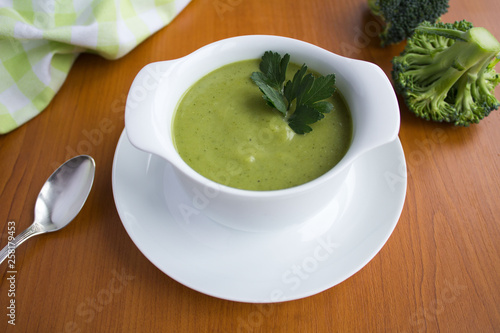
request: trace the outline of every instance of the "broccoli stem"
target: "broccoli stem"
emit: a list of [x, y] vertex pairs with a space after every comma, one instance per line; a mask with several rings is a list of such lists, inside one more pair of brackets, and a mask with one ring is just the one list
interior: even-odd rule
[[461, 113], [459, 117], [462, 117], [466, 119], [472, 118], [472, 114], [474, 111], [473, 107], [474, 105], [474, 100], [472, 96], [472, 86], [476, 80], [477, 75], [471, 75], [463, 75], [459, 80], [457, 84], [457, 91], [455, 105], [461, 107]]
[[426, 78], [422, 85], [431, 85], [434, 93], [446, 95], [452, 86], [464, 75], [470, 76], [470, 79], [477, 79], [478, 73], [484, 72], [484, 70], [500, 51], [500, 44], [489, 31], [483, 28], [473, 28], [465, 32], [459, 32], [456, 35], [457, 30], [438, 28], [421, 27], [429, 33], [436, 33], [440, 35], [446, 32], [450, 35], [460, 36], [454, 44], [442, 52], [438, 53], [433, 59], [433, 63], [419, 68], [418, 71], [423, 71], [419, 77]]
[[370, 10], [374, 15], [379, 16], [381, 15], [379, 3], [378, 5], [377, 0], [368, 0], [368, 5]]
[[425, 26], [418, 26], [415, 31], [442, 36], [443, 37], [452, 39], [456, 40], [467, 41], [467, 40], [464, 35], [464, 32], [460, 30], [451, 29], [447, 28], [431, 27]]
[[460, 21], [453, 24], [438, 23], [434, 24], [424, 22], [415, 30], [415, 34], [409, 40], [404, 52], [393, 59], [393, 77], [396, 90], [404, 96], [406, 104], [416, 115], [429, 120], [452, 122], [456, 125], [468, 126], [473, 123], [477, 123], [492, 111], [500, 107], [500, 102], [495, 98], [494, 89], [500, 82], [500, 75], [496, 73], [494, 67], [500, 60], [500, 43], [487, 29], [478, 27], [474, 28], [470, 22]]

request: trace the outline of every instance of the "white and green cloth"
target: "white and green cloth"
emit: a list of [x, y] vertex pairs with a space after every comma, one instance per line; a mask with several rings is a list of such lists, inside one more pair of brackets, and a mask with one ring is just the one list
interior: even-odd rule
[[190, 0], [0, 0], [0, 134], [6, 133], [16, 128], [40, 113], [49, 103], [60, 88], [77, 56], [83, 52], [91, 52], [102, 56], [107, 59], [117, 59], [124, 55], [148, 37], [166, 25], [188, 4]]

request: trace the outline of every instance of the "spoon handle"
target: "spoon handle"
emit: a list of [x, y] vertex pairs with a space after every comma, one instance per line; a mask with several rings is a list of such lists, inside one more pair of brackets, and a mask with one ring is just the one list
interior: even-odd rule
[[36, 222], [16, 236], [13, 241], [9, 242], [7, 246], [4, 247], [0, 252], [0, 264], [8, 257], [10, 253], [14, 252], [17, 247], [26, 240], [34, 236], [45, 232], [43, 230]]

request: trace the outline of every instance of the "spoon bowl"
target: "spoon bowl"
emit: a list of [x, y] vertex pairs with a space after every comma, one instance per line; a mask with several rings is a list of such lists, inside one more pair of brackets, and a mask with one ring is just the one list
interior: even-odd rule
[[95, 163], [93, 158], [87, 155], [80, 155], [68, 160], [55, 171], [47, 180], [43, 186], [37, 198], [35, 205], [35, 215], [33, 224], [13, 239], [0, 253], [0, 263], [4, 261], [15, 248], [29, 238], [33, 236], [62, 229], [72, 221], [80, 211], [84, 204], [90, 192], [93, 183], [95, 172]]

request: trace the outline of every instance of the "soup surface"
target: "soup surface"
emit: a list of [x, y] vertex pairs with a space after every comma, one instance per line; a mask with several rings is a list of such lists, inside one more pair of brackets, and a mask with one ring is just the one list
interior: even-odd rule
[[[259, 70], [260, 58], [233, 63], [220, 68], [208, 74], [193, 85], [186, 93], [177, 107], [173, 123], [173, 138], [177, 151], [185, 162], [200, 174], [218, 183], [237, 188], [251, 190], [274, 190], [287, 188], [303, 184], [320, 176], [337, 164], [345, 154], [350, 145], [352, 134], [352, 122], [350, 112], [339, 90], [329, 99], [335, 108], [321, 120], [311, 125], [313, 131], [304, 135], [294, 134], [279, 112], [266, 104], [259, 89], [250, 78], [252, 72]], [[290, 62], [287, 72], [287, 81], [301, 67]]]

